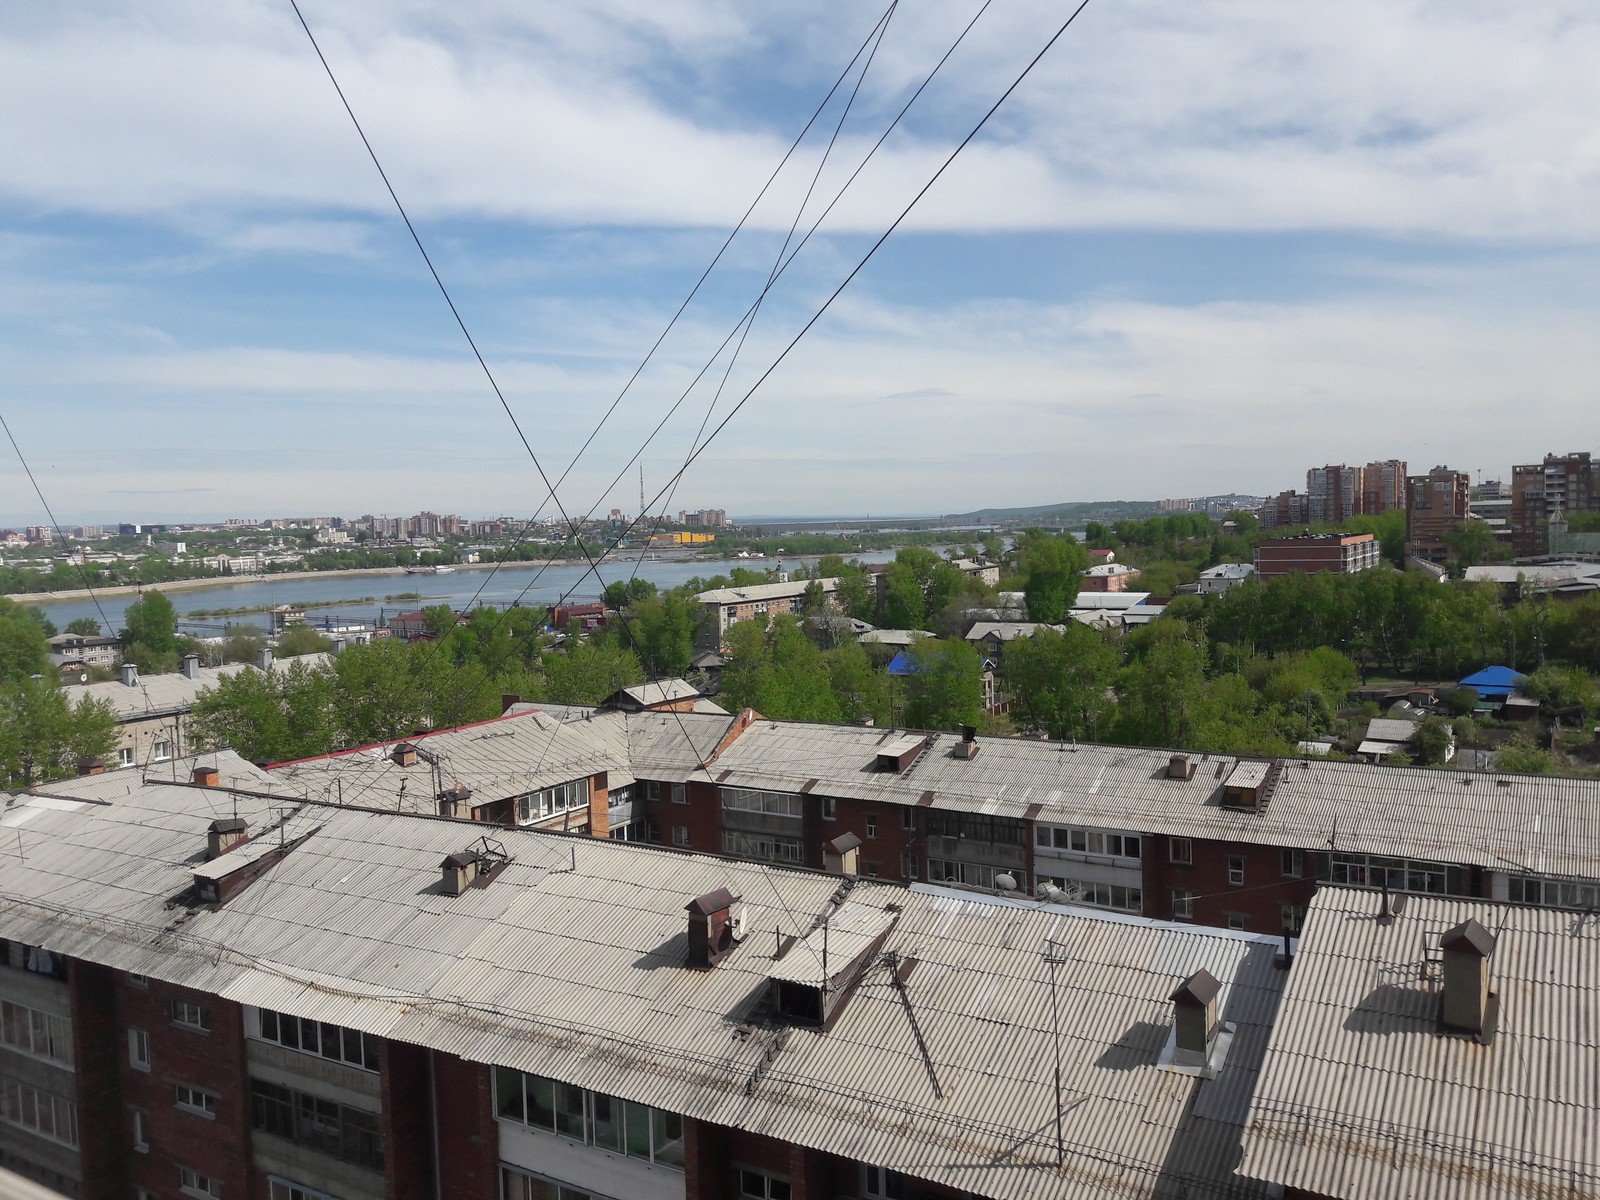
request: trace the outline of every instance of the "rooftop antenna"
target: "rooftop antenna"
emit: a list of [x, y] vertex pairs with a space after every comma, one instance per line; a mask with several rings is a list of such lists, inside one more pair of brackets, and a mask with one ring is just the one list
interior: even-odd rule
[[643, 466], [641, 461], [639, 466], [640, 484], [640, 516], [641, 520], [645, 517], [646, 499]]
[[1064, 957], [1057, 954], [1057, 943], [1052, 939], [1047, 939], [1044, 958], [1049, 970], [1049, 983], [1053, 1036], [1052, 1046], [1054, 1054], [1054, 1099], [1056, 1142], [1059, 1166], [1064, 1164], [1064, 1144], [1063, 1115], [1061, 1101], [1062, 1089], [1061, 1080], [1060, 1031], [1056, 979], [1056, 968]]

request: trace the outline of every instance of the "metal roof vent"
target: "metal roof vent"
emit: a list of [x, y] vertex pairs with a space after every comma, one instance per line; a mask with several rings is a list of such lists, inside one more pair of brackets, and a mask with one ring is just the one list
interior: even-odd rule
[[1474, 919], [1469, 919], [1442, 934], [1439, 942], [1442, 953], [1442, 1000], [1441, 1021], [1445, 1029], [1469, 1033], [1485, 1044], [1492, 1039], [1498, 1022], [1499, 997], [1489, 990], [1488, 966], [1496, 945], [1496, 938]]
[[216, 859], [247, 840], [249, 836], [247, 823], [242, 817], [218, 818], [211, 822], [208, 828], [207, 843], [207, 860]]
[[710, 969], [736, 947], [744, 922], [742, 913], [735, 919], [731, 910], [738, 897], [726, 888], [719, 888], [691, 900], [685, 907], [688, 914], [688, 948], [687, 965], [696, 969]]
[[198, 680], [199, 658], [196, 654], [190, 654], [183, 657], [181, 665], [181, 672], [184, 678], [191, 680]]
[[1231, 1031], [1221, 1022], [1219, 1000], [1222, 985], [1210, 972], [1202, 968], [1183, 981], [1171, 995], [1174, 1017], [1170, 1065], [1178, 1071], [1211, 1076], [1219, 1069], [1231, 1039]]
[[847, 831], [836, 838], [824, 844], [823, 851], [824, 869], [830, 873], [852, 875], [858, 874], [859, 848], [863, 841], [855, 833]]
[[218, 768], [214, 766], [198, 766], [193, 769], [192, 776], [192, 781], [194, 785], [213, 788], [219, 786], [220, 776]]
[[437, 796], [439, 816], [461, 816], [473, 794], [471, 789], [460, 783], [456, 783], [453, 787], [441, 791]]
[[484, 836], [478, 844], [447, 856], [441, 862], [441, 892], [446, 895], [459, 895], [470, 888], [486, 888], [511, 861], [502, 843]]
[[791, 1024], [825, 1029], [832, 1025], [859, 984], [865, 970], [877, 958], [898, 918], [897, 912], [848, 901], [821, 920], [805, 937], [788, 946], [781, 957], [769, 966], [777, 1013]]
[[965, 759], [971, 759], [977, 756], [979, 745], [976, 738], [977, 729], [973, 726], [963, 724], [960, 728], [962, 738], [953, 748], [954, 757]]
[[121, 670], [121, 681], [124, 686], [136, 688], [139, 684], [139, 675], [137, 665], [132, 663], [124, 663]]
[[876, 753], [876, 767], [878, 771], [899, 773], [907, 769], [927, 745], [926, 737], [902, 736], [879, 744]]
[[414, 765], [417, 759], [417, 748], [409, 742], [403, 742], [395, 745], [391, 752], [392, 761], [397, 765], [407, 767]]
[[1196, 765], [1187, 754], [1173, 754], [1170, 759], [1166, 773], [1167, 778], [1183, 780], [1189, 780], [1194, 777]]

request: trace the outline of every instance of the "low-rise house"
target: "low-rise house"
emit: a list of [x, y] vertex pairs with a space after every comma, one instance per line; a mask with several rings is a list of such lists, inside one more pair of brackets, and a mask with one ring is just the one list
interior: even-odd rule
[[1130, 586], [1141, 574], [1138, 569], [1126, 564], [1108, 562], [1089, 566], [1084, 572], [1081, 585], [1081, 591], [1106, 593], [1117, 592], [1126, 592]]
[[1200, 572], [1195, 589], [1199, 594], [1219, 594], [1246, 583], [1255, 577], [1257, 568], [1251, 563], [1224, 563], [1206, 569]]
[[836, 578], [821, 578], [813, 580], [796, 580], [718, 589], [697, 594], [694, 599], [704, 609], [705, 619], [702, 624], [703, 638], [710, 646], [720, 646], [729, 627], [738, 621], [756, 619], [766, 622], [776, 615], [799, 612], [806, 593], [814, 585], [819, 585], [826, 603], [831, 603], [840, 581]]
[[112, 669], [119, 663], [122, 647], [120, 639], [113, 637], [64, 633], [56, 635], [48, 639], [50, 662], [59, 669], [73, 667], [85, 669], [92, 668]]
[[1258, 544], [1254, 561], [1258, 575], [1263, 581], [1294, 573], [1321, 572], [1352, 574], [1377, 567], [1381, 562], [1381, 549], [1375, 534], [1307, 534], [1278, 538], [1263, 538]]

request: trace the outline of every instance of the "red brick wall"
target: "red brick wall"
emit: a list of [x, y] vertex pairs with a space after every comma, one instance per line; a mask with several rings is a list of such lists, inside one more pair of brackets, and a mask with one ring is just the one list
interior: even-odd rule
[[494, 1116], [490, 1068], [435, 1051], [432, 1058], [437, 1114], [441, 1200], [498, 1200], [498, 1131]]
[[128, 1188], [124, 1157], [130, 1140], [130, 1119], [124, 1108], [119, 1080], [118, 1031], [116, 1016], [116, 971], [72, 959], [69, 964], [69, 977], [83, 1190], [85, 1197], [124, 1195]]
[[[1316, 886], [1318, 856], [1309, 852], [1302, 854], [1302, 877], [1284, 877], [1281, 849], [1275, 847], [1191, 839], [1193, 865], [1185, 866], [1170, 861], [1170, 838], [1148, 835], [1143, 845], [1144, 915], [1159, 919], [1173, 919], [1173, 889], [1182, 889], [1198, 894], [1192, 905], [1194, 923], [1227, 928], [1229, 914], [1243, 914], [1246, 931], [1274, 935], [1283, 932], [1282, 903], [1293, 903], [1303, 912]], [[1244, 886], [1230, 884], [1228, 859], [1232, 854], [1244, 857]]]
[[428, 1050], [405, 1043], [390, 1041], [385, 1043], [381, 1085], [384, 1132], [386, 1189], [391, 1200], [434, 1200], [433, 1127], [433, 1092], [429, 1077]]
[[[224, 1196], [250, 1196], [252, 1154], [249, 1133], [249, 1094], [242, 1007], [216, 997], [150, 980], [145, 990], [130, 986], [123, 975], [116, 986], [117, 1044], [124, 1100], [148, 1113], [149, 1154], [126, 1153], [132, 1181], [165, 1196], [177, 1193], [180, 1164], [220, 1180]], [[187, 1083], [219, 1095], [215, 1120], [175, 1108], [175, 1084]], [[172, 1023], [170, 1004], [176, 998], [199, 1003], [210, 1016], [210, 1032], [195, 1032]], [[142, 1028], [149, 1034], [151, 1071], [137, 1071], [129, 1065], [126, 1029]], [[132, 1119], [125, 1110], [117, 1124], [123, 1148], [132, 1146]]]
[[[878, 802], [841, 799], [835, 801], [835, 820], [820, 820], [821, 797], [812, 797], [818, 808], [818, 824], [823, 842], [829, 841], [848, 831], [863, 839], [859, 851], [861, 874], [868, 874], [868, 862], [877, 863], [877, 877], [892, 881], [909, 882], [902, 872], [902, 854], [911, 853], [917, 861], [917, 879], [926, 879], [926, 848], [923, 813], [920, 809]], [[917, 828], [908, 831], [903, 826], [904, 813], [910, 811]], [[876, 819], [876, 837], [868, 838], [868, 816]]]

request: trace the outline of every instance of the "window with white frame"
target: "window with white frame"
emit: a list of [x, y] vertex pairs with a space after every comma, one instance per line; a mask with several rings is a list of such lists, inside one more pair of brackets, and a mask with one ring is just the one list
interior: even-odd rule
[[1140, 858], [1141, 840], [1139, 836], [1086, 829], [1042, 826], [1036, 826], [1036, 843], [1039, 847], [1097, 856], [1124, 858], [1136, 860]]
[[1021, 871], [981, 864], [966, 863], [952, 860], [943, 860], [930, 857], [928, 861], [929, 882], [954, 882], [983, 888], [994, 889], [996, 876], [1000, 874], [1009, 874], [1016, 882], [1018, 890], [1025, 890], [1025, 875]]
[[194, 1114], [215, 1118], [217, 1110], [218, 1095], [187, 1084], [179, 1083], [175, 1085], [175, 1107]]
[[1508, 897], [1511, 902], [1557, 908], [1592, 910], [1600, 906], [1600, 887], [1591, 882], [1580, 882], [1517, 876], [1511, 876], [1508, 882]]
[[792, 1200], [792, 1187], [787, 1179], [759, 1170], [747, 1167], [740, 1167], [737, 1171], [739, 1190], [737, 1194], [740, 1200]]
[[916, 812], [915, 808], [910, 806], [901, 808], [902, 824], [902, 830], [906, 832], [916, 832]]
[[684, 1125], [682, 1115], [504, 1067], [495, 1068], [496, 1112], [500, 1119], [566, 1137], [589, 1146], [679, 1170], [684, 1167]]
[[207, 1009], [196, 1003], [185, 1000], [172, 1000], [170, 1008], [172, 1023], [199, 1032], [207, 1032], [210, 1028], [210, 1015]]
[[1175, 919], [1193, 919], [1193, 904], [1198, 895], [1194, 892], [1182, 889], [1173, 889], [1172, 894], [1172, 914]]
[[1303, 852], [1298, 849], [1284, 848], [1281, 852], [1281, 873], [1286, 877], [1300, 878], [1303, 873]]
[[680, 847], [690, 847], [690, 829], [686, 826], [676, 825], [672, 827], [672, 845]]
[[863, 1164], [861, 1171], [861, 1195], [864, 1200], [903, 1200], [908, 1194], [906, 1176], [897, 1171], [869, 1164]]
[[73, 1051], [70, 1019], [34, 1009], [9, 1001], [0, 1001], [0, 1043], [13, 1050], [68, 1067], [73, 1066]]
[[502, 1164], [501, 1169], [501, 1200], [603, 1200], [589, 1192], [560, 1183]]
[[152, 746], [152, 757], [154, 761], [166, 761], [172, 759], [172, 743], [165, 739], [157, 739]]
[[131, 1027], [127, 1032], [128, 1040], [128, 1054], [130, 1066], [137, 1070], [148, 1072], [151, 1068], [149, 1037], [146, 1030]]
[[541, 821], [575, 811], [587, 812], [590, 795], [590, 779], [583, 778], [540, 790], [520, 797], [517, 801], [517, 818], [519, 824], [528, 824]]
[[1238, 931], [1244, 931], [1247, 927], [1247, 915], [1240, 913], [1226, 913], [1226, 925], [1229, 930]]
[[125, 978], [128, 986], [134, 988], [143, 990], [148, 988], [148, 980], [146, 976], [140, 974], [128, 973]]
[[1301, 911], [1295, 904], [1286, 902], [1280, 905], [1280, 912], [1281, 924], [1283, 931], [1292, 935], [1299, 935], [1302, 917]]
[[1040, 875], [1039, 881], [1048, 881], [1065, 890], [1078, 892], [1076, 902], [1139, 915], [1142, 911], [1142, 890], [1138, 887], [1107, 883], [1075, 880], [1068, 877], [1055, 877]]
[[255, 1009], [250, 1011], [251, 1031], [254, 1036], [302, 1052], [371, 1071], [379, 1070], [379, 1038], [361, 1031], [265, 1009]]
[[724, 830], [722, 836], [724, 854], [772, 862], [803, 863], [803, 845], [800, 840], [772, 835], [731, 830]]
[[219, 1181], [189, 1167], [178, 1166], [180, 1190], [187, 1195], [203, 1200], [220, 1200], [222, 1193], [222, 1186]]
[[1389, 890], [1421, 893], [1446, 894], [1448, 889], [1448, 868], [1445, 864], [1335, 852], [1331, 857], [1330, 872], [1333, 883], [1354, 886], [1380, 888], [1386, 881]]
[[148, 1120], [148, 1114], [139, 1109], [132, 1109], [131, 1113], [133, 1132], [133, 1150], [138, 1153], [148, 1153], [150, 1148]]
[[18, 1127], [51, 1141], [74, 1148], [79, 1145], [77, 1107], [71, 1100], [42, 1090], [26, 1083], [0, 1076], [0, 1122]]
[[901, 854], [901, 875], [904, 880], [916, 880], [919, 875], [919, 863], [918, 856], [909, 852]]
[[784, 817], [799, 818], [803, 817], [803, 799], [800, 795], [759, 789], [725, 787], [720, 789], [723, 810], [751, 812]]
[[268, 1200], [336, 1200], [335, 1197], [302, 1184], [276, 1176], [268, 1176]]
[[688, 802], [686, 789], [686, 784], [681, 782], [677, 782], [670, 785], [671, 803], [678, 804], [685, 804]]
[[1170, 837], [1168, 841], [1169, 855], [1169, 861], [1174, 864], [1185, 865], [1192, 865], [1193, 859], [1193, 848], [1191, 839], [1180, 837]]
[[876, 839], [878, 835], [878, 819], [876, 814], [869, 813], [865, 815], [865, 835], [867, 839]]
[[1241, 887], [1245, 885], [1245, 856], [1239, 855], [1229, 855], [1227, 859], [1227, 868], [1228, 882], [1229, 886]]
[[832, 821], [837, 818], [837, 802], [835, 798], [825, 796], [821, 798], [821, 815], [823, 820]]
[[118, 761], [120, 767], [131, 767], [135, 765], [135, 750], [131, 747], [123, 747], [118, 749]]
[[250, 1102], [252, 1128], [369, 1170], [382, 1172], [384, 1166], [384, 1142], [380, 1116], [376, 1113], [252, 1077]]

